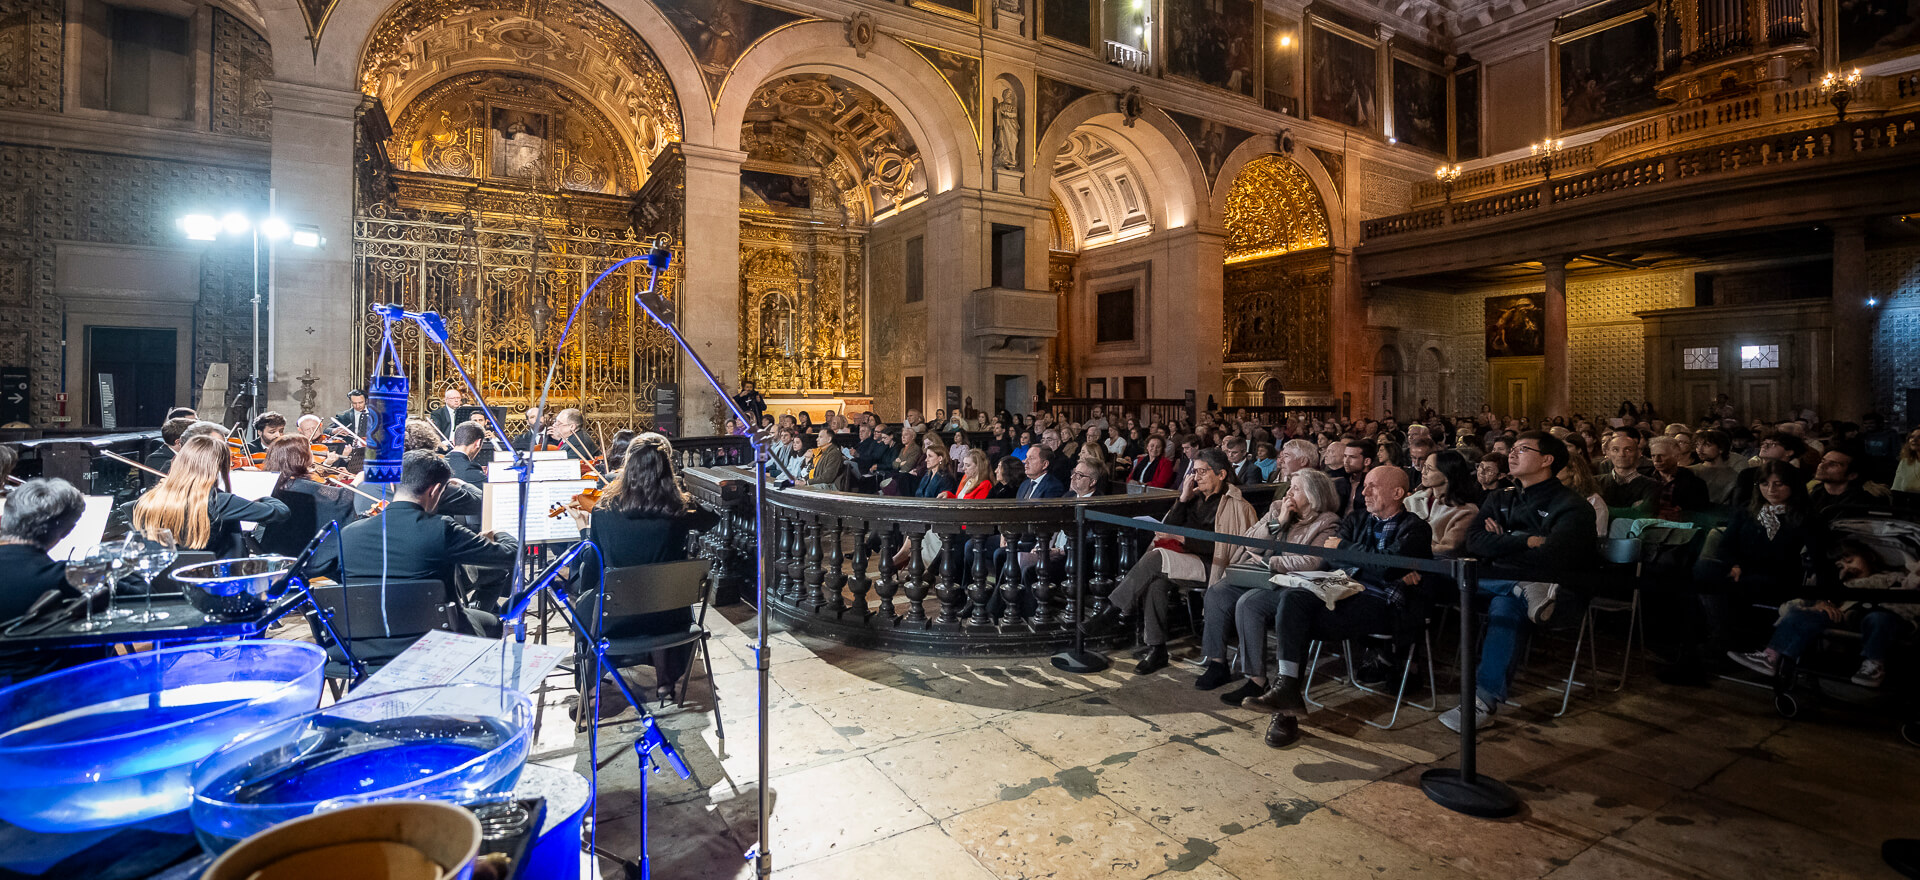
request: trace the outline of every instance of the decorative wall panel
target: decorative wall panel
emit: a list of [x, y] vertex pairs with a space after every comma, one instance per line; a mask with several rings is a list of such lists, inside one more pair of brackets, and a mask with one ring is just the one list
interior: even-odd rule
[[265, 84], [272, 79], [273, 69], [270, 46], [264, 38], [238, 19], [216, 7], [213, 11], [213, 54], [210, 128], [212, 132], [265, 140], [270, 137], [271, 103]]
[[[1906, 405], [1906, 389], [1920, 388], [1920, 246], [1868, 252], [1867, 295], [1879, 300], [1872, 340], [1871, 369], [1873, 380], [1873, 398], [1876, 408], [1887, 414], [1891, 424], [1912, 424], [1920, 413], [1908, 412]], [[1859, 414], [1833, 413], [1836, 418], [1853, 418]]]
[[1223, 282], [1224, 363], [1285, 360], [1288, 364], [1285, 391], [1330, 390], [1330, 303], [1332, 268], [1330, 253], [1323, 250], [1292, 254], [1226, 268]]
[[[53, 395], [60, 389], [63, 304], [54, 287], [55, 243], [64, 241], [176, 248], [180, 246], [174, 219], [190, 207], [208, 204], [265, 205], [268, 184], [266, 174], [227, 168], [78, 151], [0, 145], [0, 193], [18, 194], [29, 209], [13, 228], [0, 228], [0, 284], [7, 302], [0, 304], [0, 336], [13, 333], [24, 339], [22, 359], [7, 363], [32, 369], [33, 422], [46, 425], [55, 413]], [[206, 244], [190, 379], [196, 387], [210, 362], [229, 362], [238, 376], [250, 371], [251, 285], [247, 282], [248, 246], [237, 241]]]
[[0, 11], [0, 107], [57, 113], [61, 108], [62, 23], [65, 4], [57, 0], [10, 0]]

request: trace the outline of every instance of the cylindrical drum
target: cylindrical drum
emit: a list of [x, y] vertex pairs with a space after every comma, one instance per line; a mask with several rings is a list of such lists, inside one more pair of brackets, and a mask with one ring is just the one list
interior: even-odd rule
[[405, 376], [389, 376], [375, 375], [370, 377], [367, 391], [370, 422], [365, 439], [367, 443], [364, 472], [366, 481], [377, 483], [397, 482], [400, 478], [404, 451], [405, 425], [407, 420], [409, 381]]

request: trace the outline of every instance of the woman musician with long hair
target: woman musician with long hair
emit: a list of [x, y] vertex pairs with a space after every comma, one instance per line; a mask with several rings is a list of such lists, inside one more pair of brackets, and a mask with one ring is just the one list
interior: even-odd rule
[[286, 503], [271, 497], [255, 501], [231, 494], [228, 473], [230, 454], [222, 438], [202, 435], [183, 441], [167, 474], [135, 504], [132, 522], [135, 530], [150, 534], [162, 528], [172, 531], [181, 550], [209, 550], [219, 558], [235, 558], [247, 555], [242, 528], [243, 521], [270, 525], [284, 522], [292, 515]]
[[255, 541], [264, 553], [295, 557], [324, 524], [336, 521], [343, 526], [357, 518], [352, 490], [324, 483], [314, 473], [314, 457], [309, 443], [302, 437], [283, 437], [269, 445], [263, 469], [281, 475], [272, 497], [289, 508], [290, 516], [279, 522], [262, 524], [255, 532]]

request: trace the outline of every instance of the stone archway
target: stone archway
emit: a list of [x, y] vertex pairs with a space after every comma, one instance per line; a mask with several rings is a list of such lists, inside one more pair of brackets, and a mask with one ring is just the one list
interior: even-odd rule
[[1243, 164], [1221, 202], [1226, 232], [1223, 287], [1224, 369], [1231, 373], [1268, 373], [1287, 377], [1281, 395], [1330, 402], [1333, 392], [1330, 352], [1332, 338], [1330, 301], [1332, 289], [1331, 230], [1326, 211], [1310, 178], [1291, 158], [1267, 153]]

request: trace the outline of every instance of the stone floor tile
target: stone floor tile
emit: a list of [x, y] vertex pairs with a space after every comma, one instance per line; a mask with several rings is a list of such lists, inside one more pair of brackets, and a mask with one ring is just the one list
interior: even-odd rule
[[1616, 840], [1606, 840], [1578, 854], [1565, 865], [1548, 875], [1549, 880], [1699, 880], [1701, 875], [1640, 849]]
[[988, 722], [1050, 761], [1063, 767], [1099, 764], [1108, 760], [1118, 760], [1169, 741], [1167, 733], [1115, 706], [1105, 696], [1095, 695], [1048, 705], [1041, 710], [1009, 714]]
[[1699, 795], [1687, 795], [1674, 800], [1652, 816], [1621, 833], [1620, 839], [1651, 853], [1712, 876], [1743, 880], [1788, 880], [1824, 880], [1889, 876], [1875, 846], [1865, 846], [1835, 835], [1814, 831], [1749, 809]]
[[995, 802], [1017, 798], [1039, 787], [1063, 784], [1061, 768], [1043, 759], [996, 728], [982, 727], [887, 747], [871, 754], [870, 760], [924, 810], [939, 819]]
[[850, 880], [899, 876], [908, 872], [916, 880], [996, 880], [995, 876], [976, 861], [956, 842], [937, 826], [928, 825], [812, 861], [777, 870], [780, 880]]
[[1436, 805], [1417, 787], [1418, 773], [1410, 770], [1391, 778], [1364, 786], [1327, 804], [1332, 809], [1427, 855], [1438, 858], [1463, 871], [1490, 880], [1543, 876], [1587, 847], [1588, 843], [1518, 820], [1495, 821], [1473, 818]]
[[1220, 841], [1212, 862], [1239, 877], [1272, 880], [1321, 880], [1325, 878], [1421, 878], [1425, 880], [1468, 880], [1469, 876], [1384, 834], [1323, 807], [1282, 823], [1266, 823]]
[[949, 701], [901, 689], [890, 688], [813, 702], [812, 707], [842, 736], [858, 748], [874, 747], [905, 738], [946, 730], [972, 727], [985, 723], [972, 713]]
[[[774, 801], [769, 831], [777, 870], [832, 855], [930, 824], [933, 819], [866, 759], [856, 757], [822, 766], [803, 769], [774, 777], [770, 783]], [[757, 813], [756, 789], [746, 785], [737, 792], [715, 788], [712, 801], [737, 841], [744, 845], [753, 842]]]
[[[1248, 768], [1275, 781], [1282, 787], [1323, 803], [1411, 766], [1402, 759], [1348, 742], [1317, 739], [1309, 732], [1301, 744], [1278, 750], [1265, 746], [1262, 730], [1259, 741], [1269, 758]], [[1207, 740], [1211, 745], [1224, 737]]]
[[1175, 839], [1197, 838], [1214, 842], [1258, 824], [1312, 811], [1320, 805], [1279, 785], [1276, 781], [1183, 743], [1172, 743], [1142, 752], [1126, 762], [1093, 770], [1100, 792]]
[[941, 828], [999, 878], [1048, 878], [1054, 880], [1140, 880], [1175, 867], [1206, 860], [1214, 848], [1203, 840], [1184, 845], [1161, 833], [1108, 798], [1101, 796], [1076, 797], [1061, 787], [1043, 787], [1022, 798], [991, 804], [941, 821]]

